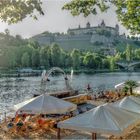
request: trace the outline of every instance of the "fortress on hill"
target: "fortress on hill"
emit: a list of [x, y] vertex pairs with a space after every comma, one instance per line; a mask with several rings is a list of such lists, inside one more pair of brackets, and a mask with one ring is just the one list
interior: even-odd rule
[[52, 45], [50, 44], [55, 43], [57, 44], [63, 48], [67, 50], [71, 50], [72, 48], [83, 49], [93, 49], [97, 48], [97, 46], [109, 48], [114, 46], [114, 42], [116, 42], [119, 38], [119, 40], [123, 39], [122, 40], [126, 39], [125, 34], [121, 35], [119, 33], [119, 27], [117, 23], [115, 27], [110, 27], [105, 24], [104, 20], [102, 20], [102, 21], [98, 26], [92, 27], [89, 22], [85, 25], [87, 26], [83, 28], [80, 27], [80, 24], [77, 28], [73, 29], [68, 29], [67, 33], [66, 34], [62, 33], [53, 33], [45, 32], [41, 34], [34, 36], [33, 39], [37, 41], [42, 45]]

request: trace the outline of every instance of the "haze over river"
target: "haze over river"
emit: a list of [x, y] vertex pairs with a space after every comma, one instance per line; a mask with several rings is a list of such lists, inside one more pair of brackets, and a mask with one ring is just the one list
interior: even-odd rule
[[[64, 79], [62, 75], [58, 75], [53, 77], [53, 76], [49, 78], [50, 80], [51, 81], [44, 84], [41, 84], [41, 77], [30, 77], [10, 78], [0, 78], [0, 112], [6, 111], [13, 107], [13, 105], [23, 101], [32, 97], [33, 97], [33, 94], [38, 94], [45, 93], [46, 91], [50, 92], [56, 90], [63, 90], [66, 88], [65, 85]], [[94, 91], [96, 91], [104, 89], [113, 89], [115, 85], [121, 82], [123, 82], [129, 79], [133, 80], [140, 81], [140, 73], [126, 73], [123, 72], [119, 73], [108, 73], [88, 74], [83, 74], [73, 75], [72, 81], [72, 85], [74, 89], [82, 91], [86, 90], [87, 84], [91, 84], [90, 85]]]

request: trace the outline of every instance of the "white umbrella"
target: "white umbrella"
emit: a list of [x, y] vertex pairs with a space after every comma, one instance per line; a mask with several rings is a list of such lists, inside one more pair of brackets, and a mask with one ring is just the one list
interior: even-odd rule
[[121, 82], [123, 83], [120, 83], [116, 85], [115, 86], [116, 89], [121, 89], [125, 86], [125, 82]]
[[14, 106], [15, 110], [19, 112], [20, 113], [37, 114], [61, 114], [75, 110], [78, 107], [75, 104], [65, 101], [61, 99], [55, 98], [57, 97], [50, 96], [46, 94], [43, 94], [39, 96], [26, 101], [18, 104]]
[[140, 86], [138, 87], [136, 87], [133, 91], [134, 93], [139, 94], [140, 94]]
[[127, 111], [117, 107], [113, 106], [109, 104], [104, 104], [106, 105], [99, 106], [87, 112], [72, 118], [68, 120], [62, 121], [64, 122], [59, 122], [58, 125], [59, 128], [69, 129], [87, 131], [93, 133], [101, 133], [106, 134], [117, 135], [119, 136], [123, 134], [127, 131], [131, 129], [134, 124], [136, 124], [139, 120], [139, 114], [135, 114], [132, 112]]
[[133, 96], [130, 96], [126, 97], [117, 102], [113, 103], [114, 106], [121, 108], [126, 110], [131, 111], [135, 113], [140, 113], [140, 99]]

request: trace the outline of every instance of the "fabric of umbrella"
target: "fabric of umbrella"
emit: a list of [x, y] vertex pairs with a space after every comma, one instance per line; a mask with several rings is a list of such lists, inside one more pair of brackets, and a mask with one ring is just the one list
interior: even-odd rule
[[116, 89], [121, 89], [125, 86], [125, 82], [121, 82], [123, 83], [120, 83], [116, 85], [115, 86]]
[[140, 86], [136, 87], [133, 91], [134, 93], [139, 94], [140, 94]]
[[135, 113], [140, 113], [140, 98], [132, 96], [127, 96], [129, 97], [126, 97], [117, 102], [112, 104], [112, 105], [126, 110], [131, 111]]
[[57, 97], [50, 96], [46, 94], [43, 94], [39, 96], [26, 101], [18, 104], [14, 106], [15, 110], [19, 113], [37, 114], [61, 114], [75, 110], [76, 110], [77, 106], [75, 104], [65, 101], [61, 99], [55, 98]]
[[97, 107], [87, 112], [72, 118], [58, 123], [58, 128], [70, 129], [75, 130], [80, 130], [89, 132], [94, 133], [98, 133], [114, 135], [120, 136], [124, 134], [128, 131], [135, 125], [139, 122], [139, 114], [136, 114], [111, 105], [110, 104], [106, 104]]

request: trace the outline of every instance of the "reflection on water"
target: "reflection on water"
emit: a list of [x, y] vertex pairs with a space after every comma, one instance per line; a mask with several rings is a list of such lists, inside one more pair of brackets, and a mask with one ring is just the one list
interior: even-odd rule
[[[50, 92], [56, 90], [63, 90], [67, 87], [65, 87], [65, 83], [63, 79], [63, 77], [58, 75], [59, 76], [51, 77], [50, 78], [51, 82], [41, 84], [41, 77], [32, 77], [12, 78], [0, 78], [0, 111], [7, 109], [10, 107], [10, 109], [13, 105], [30, 98], [34, 95], [32, 94], [41, 94], [47, 92], [45, 91]], [[82, 91], [86, 88], [87, 84], [90, 84], [93, 90], [104, 89], [110, 89], [114, 88], [115, 85], [126, 80], [130, 79], [134, 80], [139, 81], [140, 77], [140, 73], [100, 73], [98, 74], [90, 75], [84, 74], [74, 75], [73, 78], [72, 84], [73, 88], [78, 90]]]

